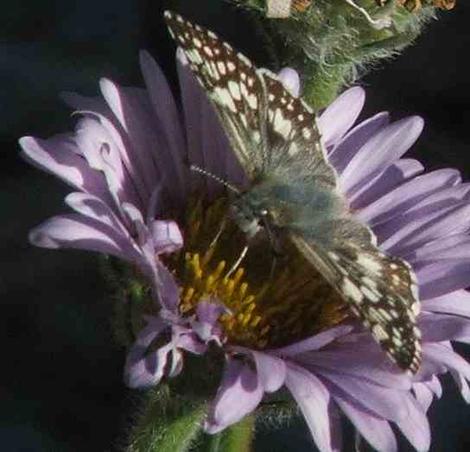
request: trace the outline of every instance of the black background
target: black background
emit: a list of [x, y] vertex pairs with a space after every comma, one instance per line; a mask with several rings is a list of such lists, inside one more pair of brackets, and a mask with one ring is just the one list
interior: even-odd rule
[[[90, 0], [72, 1], [52, 0], [3, 1], [0, 17], [0, 209], [1, 214], [0, 269], [0, 342], [1, 346], [0, 391], [0, 451], [103, 451], [119, 449], [134, 401], [122, 383], [123, 351], [113, 346], [108, 319], [110, 305], [103, 282], [98, 273], [95, 256], [84, 252], [43, 250], [31, 247], [27, 241], [27, 230], [53, 214], [64, 211], [63, 197], [69, 190], [56, 180], [28, 166], [18, 158], [17, 138], [27, 134], [42, 137], [70, 129], [74, 123], [70, 113], [57, 98], [59, 91], [72, 90], [86, 94], [96, 93], [97, 79], [103, 75], [123, 84], [141, 84], [137, 61], [138, 48], [148, 48], [174, 81], [173, 46], [162, 25], [161, 11], [169, 5], [217, 31], [261, 65], [267, 60], [255, 37], [251, 22], [220, 0], [166, 2], [154, 0]], [[362, 80], [368, 95], [364, 116], [387, 108], [397, 117], [418, 113], [426, 120], [425, 132], [413, 152], [429, 169], [450, 166], [459, 168], [467, 180], [470, 175], [470, 85], [467, 64], [470, 46], [470, 6], [461, 0], [454, 11], [441, 14], [441, 20], [432, 24], [415, 46]], [[430, 412], [434, 438], [432, 451], [467, 451], [470, 444], [470, 410], [460, 398], [454, 386], [446, 380], [445, 398], [434, 404]], [[282, 434], [271, 435], [260, 433], [256, 451], [312, 450], [308, 436], [301, 423]], [[408, 450], [404, 441], [400, 450]]]

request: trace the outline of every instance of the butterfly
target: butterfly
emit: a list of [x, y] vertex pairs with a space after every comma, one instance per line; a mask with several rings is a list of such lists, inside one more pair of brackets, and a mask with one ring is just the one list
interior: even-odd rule
[[372, 334], [382, 348], [398, 366], [414, 373], [419, 369], [421, 359], [420, 332], [416, 325], [419, 304], [416, 279], [411, 268], [405, 261], [385, 254], [376, 246], [376, 238], [371, 230], [352, 216], [345, 198], [339, 190], [336, 172], [328, 161], [317, 126], [314, 112], [302, 99], [291, 94], [275, 74], [266, 69], [257, 69], [250, 60], [212, 32], [170, 11], [165, 11], [165, 19], [172, 36], [185, 53], [189, 66], [212, 102], [231, 145], [250, 182], [248, 189], [241, 190], [232, 202], [231, 209], [234, 220], [250, 239], [262, 229], [293, 244], [309, 263], [315, 267], [332, 287], [337, 290], [352, 312]]

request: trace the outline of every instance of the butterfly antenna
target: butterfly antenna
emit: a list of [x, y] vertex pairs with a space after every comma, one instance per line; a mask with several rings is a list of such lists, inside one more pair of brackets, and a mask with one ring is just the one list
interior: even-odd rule
[[231, 191], [237, 194], [240, 194], [240, 190], [239, 190], [234, 186], [226, 181], [215, 175], [197, 166], [192, 164], [190, 167], [190, 171], [196, 172], [202, 175], [212, 179], [221, 184]]

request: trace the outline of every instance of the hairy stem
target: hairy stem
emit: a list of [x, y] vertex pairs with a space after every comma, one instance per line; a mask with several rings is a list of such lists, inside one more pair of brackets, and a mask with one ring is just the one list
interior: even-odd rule
[[255, 415], [246, 416], [246, 417], [236, 424], [228, 428], [222, 432], [212, 436], [206, 436], [206, 441], [203, 442], [202, 448], [198, 449], [199, 452], [248, 452], [252, 450], [251, 446], [254, 435]]
[[206, 413], [206, 403], [202, 401], [189, 400], [178, 395], [171, 394], [169, 387], [164, 384], [148, 395], [141, 413], [132, 431], [127, 452], [183, 452], [190, 451], [196, 443], [201, 433], [202, 422]]

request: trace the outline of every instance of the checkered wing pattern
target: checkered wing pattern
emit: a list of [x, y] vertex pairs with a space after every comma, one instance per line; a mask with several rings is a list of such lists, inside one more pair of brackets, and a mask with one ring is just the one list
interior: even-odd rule
[[269, 173], [281, 166], [286, 167], [302, 158], [305, 173], [317, 178], [332, 187], [336, 187], [336, 177], [333, 169], [327, 162], [320, 143], [320, 136], [315, 123], [315, 115], [305, 102], [291, 94], [277, 78], [276, 75], [265, 69], [257, 69], [247, 57], [233, 49], [231, 45], [223, 41], [214, 33], [188, 21], [179, 15], [166, 11], [165, 17], [171, 34], [186, 55], [189, 66], [213, 103], [237, 157], [248, 175], [252, 180]]
[[[273, 73], [265, 69], [257, 69], [248, 58], [235, 50], [215, 34], [167, 10], [165, 17], [172, 36], [185, 53], [189, 66], [212, 101], [237, 157], [253, 185], [274, 177], [281, 180], [295, 191], [307, 186], [327, 193], [333, 204], [346, 206], [338, 192], [336, 173], [328, 162], [323, 149], [313, 112], [305, 102], [288, 91]], [[293, 225], [273, 225], [282, 233], [287, 231], [287, 236], [307, 259], [341, 295], [355, 314], [388, 354], [401, 368], [416, 372], [420, 363], [420, 333], [416, 326], [416, 318], [419, 306], [416, 283], [411, 269], [406, 262], [386, 255], [375, 246], [375, 237], [369, 228], [354, 220], [345, 206], [341, 212], [327, 214], [320, 229], [328, 233], [328, 240], [320, 240], [314, 229], [318, 228], [319, 220], [315, 218], [315, 227], [300, 230]], [[288, 216], [296, 217], [294, 209]]]
[[394, 361], [402, 368], [416, 374], [421, 362], [420, 332], [416, 325], [416, 319], [419, 312], [418, 287], [414, 274], [410, 266], [403, 260], [386, 255], [369, 243], [359, 244], [352, 240], [344, 241], [339, 238], [327, 249], [318, 243], [307, 240], [302, 236], [293, 234], [291, 240], [305, 257], [317, 268], [348, 304], [351, 310], [362, 322], [389, 356]]

